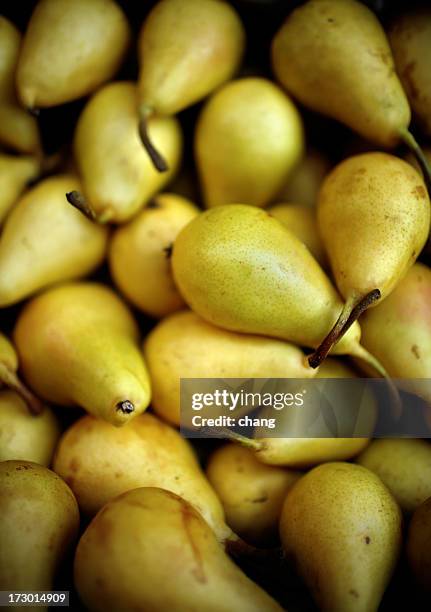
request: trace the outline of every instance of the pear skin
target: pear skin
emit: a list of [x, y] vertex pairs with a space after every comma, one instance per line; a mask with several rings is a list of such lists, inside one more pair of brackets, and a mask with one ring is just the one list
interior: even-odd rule
[[91, 416], [85, 416], [74, 423], [63, 435], [58, 446], [53, 464], [55, 472], [67, 482], [76, 496], [81, 511], [88, 515], [94, 515], [110, 500], [127, 491], [140, 487], [160, 487], [180, 495], [195, 507], [212, 528], [221, 542], [232, 535], [224, 520], [223, 506], [201, 470], [191, 445], [180, 433], [151, 414], [146, 413], [133, 419], [127, 427], [117, 428], [106, 422]]
[[409, 526], [407, 545], [407, 556], [411, 571], [414, 577], [424, 590], [431, 594], [431, 498], [418, 507], [413, 516]]
[[38, 176], [40, 168], [39, 162], [35, 157], [29, 156], [14, 156], [0, 153], [0, 173], [2, 188], [0, 194], [0, 227], [3, 222], [7, 214], [24, 190], [27, 184]]
[[114, 282], [125, 297], [143, 311], [153, 317], [160, 318], [184, 307], [184, 302], [174, 284], [169, 258], [169, 250], [180, 230], [201, 211], [190, 201], [173, 193], [164, 193], [154, 197], [135, 218], [115, 230], [109, 247], [109, 265]]
[[28, 108], [50, 107], [65, 103], [87, 95], [114, 76], [120, 66], [130, 42], [130, 29], [124, 14], [116, 2], [109, 0], [39, 0], [31, 17], [24, 37], [16, 74], [17, 91], [22, 104]]
[[95, 612], [108, 609], [117, 612], [128, 610], [150, 610], [154, 612], [232, 612], [282, 612], [280, 606], [267, 594], [244, 574], [225, 553], [208, 525], [190, 504], [171, 492], [156, 488], [139, 488], [121, 495], [107, 504], [92, 521], [79, 542], [75, 558], [75, 585], [85, 606]]
[[217, 91], [205, 105], [198, 119], [195, 134], [195, 155], [206, 206], [211, 207], [239, 202], [256, 206], [264, 206], [274, 199], [286, 182], [289, 173], [299, 161], [303, 153], [304, 143], [302, 120], [294, 104], [277, 85], [266, 79], [249, 77], [230, 82]]
[[[77, 504], [73, 494], [69, 488], [54, 472], [33, 462], [21, 461], [5, 461], [0, 463], [0, 537], [2, 544], [0, 551], [0, 590], [33, 591], [51, 590], [56, 572], [61, 561], [76, 538], [79, 525], [79, 513]], [[40, 606], [25, 607], [21, 609], [42, 610]]]
[[181, 423], [180, 404], [180, 378], [254, 378], [312, 378], [316, 373], [306, 365], [304, 352], [292, 344], [269, 338], [231, 332], [211, 325], [190, 310], [175, 313], [159, 322], [148, 335], [144, 344], [144, 353], [149, 369], [153, 388], [152, 405], [154, 411], [164, 419], [176, 425]]
[[139, 329], [131, 313], [122, 300], [108, 287], [95, 283], [84, 282], [65, 284], [47, 291], [30, 301], [24, 308], [18, 318], [14, 331], [14, 337], [24, 377], [40, 396], [58, 405], [79, 405], [90, 413], [118, 426], [122, 425], [145, 410], [150, 400], [150, 384], [147, 370], [138, 346]]
[[128, 82], [116, 82], [107, 85], [94, 94], [85, 107], [77, 123], [74, 139], [74, 153], [83, 182], [84, 194], [95, 219], [102, 222], [110, 221], [119, 223], [129, 219], [159, 191], [164, 188], [174, 175], [179, 165], [182, 149], [182, 136], [180, 126], [177, 120], [171, 117], [154, 117], [149, 120], [148, 127], [151, 140], [169, 164], [169, 171], [162, 173], [157, 172], [142, 145], [137, 129], [138, 115], [137, 90], [135, 84]]
[[51, 464], [52, 457], [60, 434], [59, 423], [50, 408], [46, 407], [40, 415], [32, 415], [23, 399], [16, 393], [12, 391], [0, 391], [0, 461], [19, 460], [31, 461], [47, 467]]
[[6, 220], [0, 239], [0, 307], [13, 304], [54, 283], [84, 276], [93, 271], [103, 260], [107, 246], [108, 230], [89, 221], [78, 211], [73, 209], [66, 201], [64, 195], [66, 191], [80, 188], [80, 184], [76, 178], [70, 175], [60, 175], [45, 179], [26, 193], [16, 204]]
[[309, 588], [320, 610], [324, 612], [377, 612], [383, 594], [397, 563], [402, 541], [401, 514], [397, 503], [378, 477], [363, 467], [346, 463], [339, 462], [326, 464], [315, 468], [298, 481], [288, 492], [283, 509], [280, 524], [280, 532], [286, 559], [291, 560]]
[[330, 169], [330, 161], [320, 150], [307, 148], [306, 154], [289, 175], [288, 179], [286, 184], [278, 195], [279, 200], [285, 202], [296, 202], [309, 207], [315, 207], [319, 190], [322, 182]]

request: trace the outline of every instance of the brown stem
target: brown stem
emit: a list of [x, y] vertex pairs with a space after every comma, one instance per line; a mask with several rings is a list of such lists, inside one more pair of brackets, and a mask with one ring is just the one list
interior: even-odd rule
[[0, 382], [13, 391], [15, 391], [25, 402], [29, 410], [34, 416], [42, 413], [44, 409], [44, 404], [24, 385], [15, 372], [2, 363], [0, 363]]
[[135, 411], [135, 407], [134, 407], [133, 403], [128, 400], [124, 400], [117, 403], [116, 407], [117, 411], [121, 412], [124, 414], [130, 414]]
[[89, 203], [83, 195], [83, 194], [78, 191], [72, 191], [67, 193], [66, 194], [66, 198], [69, 203], [77, 209], [89, 219], [93, 221], [97, 220], [96, 214]]
[[169, 170], [167, 163], [163, 156], [160, 154], [151, 141], [148, 133], [147, 118], [146, 116], [142, 116], [139, 122], [139, 133], [142, 143], [148, 154], [155, 168], [160, 172], [165, 172]]
[[403, 129], [400, 133], [401, 138], [413, 154], [415, 157], [422, 171], [424, 179], [429, 193], [431, 194], [431, 168], [428, 160], [423, 152], [423, 151], [411, 132], [407, 129]]

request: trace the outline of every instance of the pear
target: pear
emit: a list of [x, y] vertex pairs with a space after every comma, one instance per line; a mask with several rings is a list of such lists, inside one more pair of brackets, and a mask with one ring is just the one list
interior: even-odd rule
[[191, 446], [177, 431], [154, 416], [148, 413], [137, 416], [127, 427], [117, 428], [106, 422], [88, 415], [78, 420], [63, 434], [57, 449], [53, 465], [55, 472], [67, 482], [76, 496], [81, 511], [88, 515], [94, 515], [110, 500], [129, 490], [140, 487], [160, 487], [178, 494], [194, 506], [206, 520], [222, 542], [232, 534], [224, 521], [223, 507], [201, 470]]
[[29, 22], [24, 38], [17, 68], [16, 81], [18, 94], [23, 105], [30, 109], [54, 106], [77, 99], [90, 93], [114, 76], [120, 66], [130, 42], [130, 29], [124, 14], [118, 5], [112, 0], [39, 0]]
[[394, 57], [396, 69], [408, 97], [411, 107], [425, 134], [431, 137], [431, 77], [429, 73], [429, 59], [431, 55], [431, 11], [429, 7], [422, 7], [399, 15], [393, 22], [389, 31], [389, 39]]
[[2, 187], [0, 194], [0, 225], [1, 225], [10, 209], [15, 203], [24, 190], [27, 184], [38, 176], [40, 168], [39, 160], [32, 156], [16, 156], [0, 153], [0, 175]]
[[306, 155], [302, 158], [289, 175], [288, 179], [286, 184], [278, 195], [280, 201], [292, 202], [296, 202], [312, 208], [316, 205], [318, 193], [322, 182], [330, 169], [330, 163], [328, 158], [319, 150], [310, 148], [306, 150]]
[[69, 205], [64, 198], [64, 192], [79, 189], [80, 185], [76, 178], [70, 175], [60, 175], [45, 179], [26, 193], [16, 204], [6, 220], [0, 239], [0, 307], [13, 304], [56, 282], [82, 277], [93, 271], [102, 261], [105, 254], [108, 236], [106, 228], [98, 227]]
[[38, 127], [35, 119], [19, 106], [15, 91], [15, 72], [21, 45], [21, 34], [11, 22], [4, 17], [0, 15], [0, 143], [21, 153], [32, 154], [40, 152], [40, 141]]
[[87, 282], [65, 284], [46, 291], [29, 302], [20, 313], [14, 331], [14, 337], [25, 379], [40, 396], [59, 405], [79, 405], [91, 413], [115, 425], [122, 425], [145, 410], [150, 400], [150, 385], [147, 370], [137, 344], [139, 331], [133, 316], [120, 298], [109, 288], [100, 284]]
[[144, 346], [144, 353], [149, 368], [153, 389], [152, 406], [156, 413], [166, 420], [176, 425], [185, 424], [186, 414], [180, 415], [180, 378], [308, 378], [314, 376], [315, 372], [306, 366], [304, 353], [294, 345], [274, 339], [231, 332], [209, 324], [191, 311], [183, 311], [171, 315], [159, 322], [147, 336]]
[[431, 497], [418, 507], [413, 516], [409, 526], [407, 545], [407, 554], [409, 565], [416, 580], [427, 592], [431, 593]]
[[[0, 590], [21, 591], [44, 591], [53, 589], [53, 581], [61, 561], [76, 538], [79, 525], [79, 511], [74, 495], [66, 484], [50, 470], [33, 462], [21, 461], [5, 461], [0, 463], [0, 539], [2, 543], [0, 551]], [[34, 610], [40, 610], [41, 606], [32, 606]]]
[[361, 2], [354, 0], [309, 0], [291, 13], [273, 39], [272, 48], [272, 65], [276, 77], [286, 90], [306, 106], [313, 110], [336, 119], [349, 127], [366, 139], [384, 148], [393, 148], [402, 140], [410, 147], [420, 161], [430, 178], [430, 168], [413, 136], [408, 130], [411, 114], [407, 98], [395, 71], [394, 61], [386, 35], [375, 14]]
[[229, 612], [282, 612], [280, 606], [236, 566], [225, 553], [207, 523], [189, 503], [171, 492], [156, 488], [138, 488], [122, 495], [110, 502], [97, 514], [79, 541], [75, 558], [75, 586], [85, 606], [92, 611], [128, 612], [134, 610], [150, 610], [154, 612]]
[[49, 408], [45, 407], [42, 413], [36, 416], [29, 413], [27, 406], [23, 400], [17, 393], [10, 391], [0, 391], [0, 461], [13, 460], [20, 460], [31, 461], [46, 466], [50, 465], [56, 444], [60, 435], [60, 429], [56, 417]]
[[233, 76], [239, 67], [245, 45], [245, 33], [241, 22], [234, 9], [229, 3], [216, 0], [162, 0], [157, 3], [146, 18], [139, 35], [138, 50], [140, 63], [139, 88], [140, 129], [142, 140], [156, 168], [160, 171], [166, 171], [168, 167], [167, 161], [153, 145], [153, 141], [147, 130], [147, 119], [154, 114], [168, 116], [175, 114], [203, 98]]
[[77, 163], [83, 181], [84, 193], [87, 203], [83, 206], [76, 194], [72, 193], [68, 199], [91, 217], [100, 222], [124, 222], [130, 218], [159, 191], [168, 183], [178, 168], [182, 147], [182, 136], [179, 124], [175, 118], [152, 117], [148, 125], [150, 136], [169, 164], [169, 171], [161, 174], [155, 169], [143, 148], [137, 131], [138, 113], [136, 85], [130, 82], [117, 82], [108, 84], [97, 92], [88, 102], [78, 120], [74, 138], [74, 150]]
[[377, 612], [383, 594], [395, 567], [401, 547], [401, 513], [396, 502], [378, 477], [363, 467], [346, 463], [338, 462], [317, 466], [297, 482], [287, 495], [281, 516], [280, 531], [284, 551], [288, 559], [293, 561], [298, 571], [310, 589], [319, 609], [325, 612]]
[[281, 203], [272, 206], [268, 208], [268, 212], [277, 219], [303, 242], [317, 261], [323, 268], [327, 267], [327, 258], [324, 246], [317, 227], [317, 220], [315, 212], [311, 207], [307, 207], [302, 204]]
[[174, 284], [169, 259], [169, 250], [179, 231], [199, 213], [199, 209], [190, 201], [173, 193], [157, 194], [137, 216], [114, 231], [109, 250], [109, 262], [112, 278], [122, 293], [136, 306], [149, 315], [158, 318], [165, 316], [183, 307], [184, 303]]
[[374, 440], [359, 456], [356, 461], [361, 465], [376, 473], [388, 488], [403, 510], [408, 513], [412, 512], [431, 495], [431, 445], [421, 439], [395, 438]]
[[381, 302], [392, 292], [416, 260], [427, 240], [430, 228], [430, 202], [424, 182], [417, 172], [406, 162], [389, 154], [373, 152], [351, 157], [338, 164], [325, 180], [320, 191], [317, 211], [319, 228], [338, 289], [345, 300], [345, 305], [336, 324], [314, 355], [309, 360], [314, 368], [325, 357], [329, 349], [360, 314], [369, 307]]
[[211, 97], [204, 107], [198, 119], [195, 135], [195, 154], [206, 206], [210, 207], [240, 202], [256, 206], [264, 206], [277, 195], [285, 183], [290, 172], [301, 158], [304, 147], [304, 139], [302, 122], [296, 107], [278, 86], [266, 79], [249, 77], [226, 84]]
[[216, 450], [210, 457], [206, 470], [208, 478], [222, 502], [226, 515], [227, 522], [233, 531], [249, 542], [258, 545], [271, 544], [277, 541], [278, 524], [283, 504], [287, 491], [302, 474], [301, 472], [265, 465], [258, 461], [251, 450], [233, 443], [229, 443]]

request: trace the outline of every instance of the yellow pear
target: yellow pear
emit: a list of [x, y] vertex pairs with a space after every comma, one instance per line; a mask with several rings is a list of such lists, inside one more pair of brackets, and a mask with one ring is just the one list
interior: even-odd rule
[[[180, 161], [182, 146], [182, 136], [179, 122], [174, 118], [154, 117], [150, 119], [148, 126], [151, 139], [169, 163], [169, 171], [162, 174], [157, 171], [142, 146], [137, 129], [138, 116], [137, 93], [135, 84], [131, 82], [116, 82], [107, 85], [94, 94], [85, 107], [77, 123], [74, 139], [74, 150], [77, 163], [83, 182], [84, 195], [87, 201], [88, 214], [98, 221], [124, 222], [130, 218], [159, 191], [166, 185], [176, 172]], [[75, 193], [74, 205], [80, 206]]]
[[13, 460], [20, 460], [31, 461], [46, 466], [51, 464], [52, 456], [60, 434], [58, 422], [52, 411], [47, 406], [38, 416], [30, 414], [27, 405], [17, 393], [10, 391], [0, 391], [0, 461]]
[[47, 291], [30, 301], [20, 313], [14, 331], [14, 338], [24, 376], [31, 386], [41, 397], [60, 405], [79, 405], [89, 412], [115, 425], [122, 425], [145, 410], [150, 400], [150, 384], [147, 370], [138, 346], [139, 331], [136, 322], [125, 304], [110, 288], [97, 283], [84, 282], [65, 284]]
[[368, 470], [360, 466], [340, 462], [326, 464], [315, 468], [299, 480], [287, 494], [280, 522], [280, 532], [285, 555], [294, 565], [310, 589], [321, 612], [376, 612], [396, 564], [401, 546], [401, 513], [396, 502], [378, 477]]
[[306, 366], [304, 353], [294, 345], [274, 339], [231, 332], [211, 325], [191, 311], [182, 311], [163, 319], [147, 336], [144, 346], [144, 352], [149, 369], [153, 388], [152, 406], [158, 415], [176, 425], [181, 423], [180, 404], [180, 378], [308, 378], [314, 376], [315, 372]]
[[319, 233], [317, 225], [317, 220], [315, 212], [311, 207], [307, 207], [302, 204], [281, 203], [272, 206], [268, 208], [268, 212], [277, 219], [305, 244], [313, 256], [322, 267], [327, 267], [327, 258], [322, 240]]
[[412, 572], [416, 580], [426, 592], [431, 593], [431, 497], [422, 504], [418, 507], [413, 516], [409, 526], [407, 545], [407, 555], [409, 564]]
[[316, 149], [307, 149], [306, 154], [295, 167], [290, 174], [285, 185], [278, 195], [279, 201], [296, 202], [311, 207], [316, 206], [318, 193], [323, 180], [330, 169], [330, 163], [328, 158], [321, 152]]
[[16, 80], [18, 94], [23, 105], [28, 108], [52, 107], [85, 96], [113, 77], [121, 64], [130, 42], [130, 29], [124, 14], [114, 0], [39, 0], [29, 22], [24, 38], [17, 68]]
[[431, 445], [422, 439], [394, 438], [374, 440], [359, 456], [356, 460], [359, 464], [367, 468], [377, 474], [388, 488], [403, 510], [407, 512], [412, 512], [431, 495]]
[[146, 18], [139, 35], [138, 50], [140, 63], [139, 82], [139, 101], [141, 121], [140, 128], [143, 142], [156, 167], [161, 171], [167, 171], [166, 161], [154, 148], [147, 132], [147, 119], [154, 114], [165, 116], [175, 114], [200, 100], [233, 76], [239, 67], [245, 44], [245, 34], [241, 22], [234, 9], [229, 3], [216, 0], [163, 0], [158, 2]]
[[431, 137], [431, 78], [429, 70], [429, 59], [431, 55], [431, 11], [429, 7], [421, 7], [404, 13], [395, 18], [389, 31], [389, 39], [394, 57], [397, 71], [407, 95], [413, 111], [425, 133]]
[[107, 243], [107, 229], [95, 225], [67, 203], [64, 196], [65, 192], [80, 188], [79, 182], [71, 175], [60, 175], [45, 179], [26, 193], [13, 208], [6, 221], [0, 239], [0, 307], [13, 304], [56, 282], [82, 277], [93, 271], [103, 261]]
[[36, 119], [19, 106], [15, 91], [15, 72], [21, 45], [21, 35], [14, 25], [4, 17], [0, 15], [0, 143], [21, 153], [27, 154], [40, 152], [40, 144], [39, 133]]
[[371, 152], [349, 158], [338, 164], [325, 180], [320, 191], [317, 210], [319, 228], [338, 289], [345, 300], [345, 305], [335, 325], [312, 358], [313, 365], [317, 365], [343, 331], [369, 307], [381, 302], [392, 292], [416, 260], [427, 240], [430, 228], [430, 202], [424, 182], [417, 172], [406, 162], [394, 156], [385, 153]]
[[[79, 513], [77, 504], [73, 494], [67, 485], [52, 471], [33, 462], [21, 461], [5, 461], [0, 463], [0, 539], [2, 543], [0, 551], [0, 589], [14, 591], [43, 591], [52, 589], [54, 578], [59, 566], [77, 535], [79, 524]], [[34, 605], [34, 610], [43, 608]]]
[[278, 525], [282, 507], [287, 491], [302, 474], [301, 472], [265, 465], [259, 462], [251, 450], [233, 443], [229, 443], [216, 450], [210, 457], [207, 467], [207, 476], [223, 505], [227, 522], [234, 532], [249, 542], [259, 545], [271, 543], [277, 539]]
[[138, 610], [150, 610], [154, 612], [220, 612], [224, 611], [247, 612], [282, 612], [280, 606], [267, 594], [244, 574], [225, 553], [208, 525], [190, 504], [171, 492], [156, 488], [139, 488], [121, 495], [107, 504], [92, 521], [79, 542], [75, 558], [75, 585], [85, 606], [93, 612], [108, 610], [119, 612]]
[[250, 77], [233, 81], [222, 87], [211, 97], [202, 110], [197, 122], [195, 136], [195, 154], [206, 206], [210, 207], [240, 202], [257, 206], [264, 206], [279, 193], [292, 169], [302, 156], [304, 145], [304, 138], [301, 118], [295, 106], [279, 87], [267, 79]]
[[81, 511], [86, 514], [95, 515], [108, 501], [129, 490], [140, 487], [160, 487], [178, 494], [194, 506], [206, 520], [221, 541], [232, 535], [224, 520], [223, 507], [201, 470], [191, 446], [177, 431], [154, 416], [147, 413], [134, 418], [127, 427], [118, 428], [91, 416], [86, 416], [78, 420], [63, 434], [57, 449], [53, 465], [54, 471], [67, 482], [76, 496]]
[[29, 156], [16, 156], [0, 153], [0, 175], [2, 188], [0, 192], [0, 226], [9, 211], [24, 190], [27, 184], [38, 176], [40, 168], [39, 162], [35, 157]]
[[111, 274], [115, 283], [123, 294], [136, 306], [151, 316], [159, 318], [171, 313], [183, 307], [184, 303], [174, 284], [169, 258], [169, 250], [180, 230], [199, 213], [199, 209], [190, 201], [171, 192], [155, 196], [134, 219], [114, 231], [109, 250], [109, 261]]

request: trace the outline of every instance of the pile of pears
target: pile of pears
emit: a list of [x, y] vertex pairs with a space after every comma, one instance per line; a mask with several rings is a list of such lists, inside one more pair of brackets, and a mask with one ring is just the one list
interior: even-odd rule
[[[180, 383], [182, 378], [385, 378], [394, 415], [408, 411], [408, 393], [423, 402], [424, 424], [431, 439], [431, 200], [431, 11], [427, 3], [394, 12], [387, 1], [309, 0], [299, 3], [210, 0], [161, 0], [143, 3], [109, 0], [36, 0], [31, 3], [2, 3], [0, 32], [0, 591], [70, 590], [72, 609], [106, 612], [279, 612], [283, 611], [368, 612], [393, 608], [405, 588], [417, 593], [417, 611], [431, 609], [431, 444], [427, 438], [243, 438], [191, 441], [181, 434]], [[378, 401], [370, 392], [366, 398], [368, 418], [377, 419]], [[340, 386], [339, 407], [348, 409], [351, 398]]]

